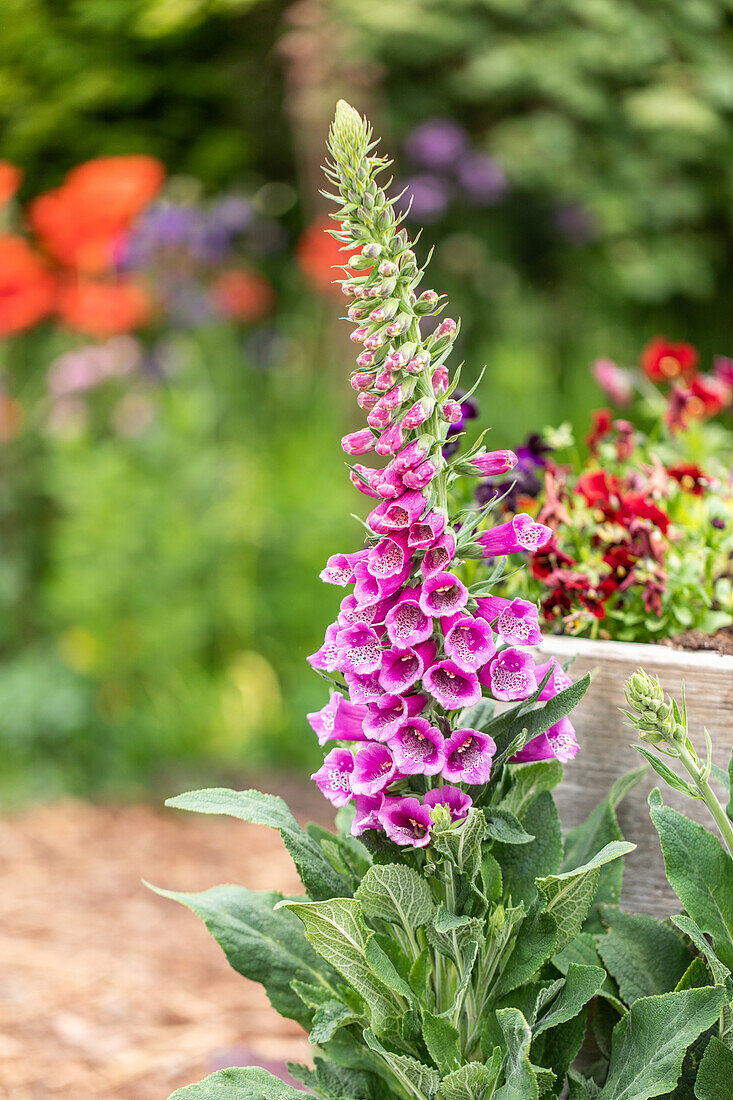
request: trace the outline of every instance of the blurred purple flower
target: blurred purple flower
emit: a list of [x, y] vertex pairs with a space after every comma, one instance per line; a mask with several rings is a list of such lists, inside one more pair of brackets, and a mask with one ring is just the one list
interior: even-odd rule
[[402, 205], [405, 210], [409, 207], [411, 217], [417, 220], [430, 222], [438, 219], [445, 211], [448, 205], [450, 197], [450, 190], [447, 182], [438, 176], [427, 173], [422, 173], [413, 176], [403, 182], [403, 187], [407, 189], [402, 199]]
[[507, 191], [507, 182], [505, 173], [496, 161], [488, 155], [480, 153], [470, 153], [457, 164], [457, 174], [462, 188], [467, 198], [476, 205], [490, 205], [498, 201]]
[[449, 427], [447, 434], [447, 442], [442, 451], [444, 457], [448, 458], [458, 450], [458, 441], [454, 440], [451, 443], [451, 438], [458, 435], [465, 430], [466, 422], [477, 417], [479, 412], [478, 404], [471, 398], [465, 398], [460, 390], [456, 390], [454, 396], [460, 402], [461, 410], [461, 419]]
[[451, 167], [467, 148], [468, 141], [466, 132], [459, 124], [448, 118], [437, 117], [425, 121], [412, 130], [405, 142], [406, 151], [416, 164], [432, 168]]
[[558, 207], [555, 212], [555, 225], [558, 232], [568, 243], [578, 246], [590, 243], [598, 236], [598, 225], [590, 210], [578, 203], [567, 203]]

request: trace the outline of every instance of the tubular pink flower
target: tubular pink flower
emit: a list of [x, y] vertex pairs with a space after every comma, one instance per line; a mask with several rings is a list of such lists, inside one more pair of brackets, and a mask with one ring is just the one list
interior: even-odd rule
[[577, 740], [575, 730], [569, 718], [565, 717], [542, 734], [528, 742], [511, 760], [516, 763], [524, 763], [555, 758], [562, 763], [570, 762], [577, 754], [580, 747]]
[[395, 454], [404, 444], [403, 426], [401, 422], [396, 422], [382, 432], [374, 446], [376, 453], [382, 456]]
[[403, 418], [402, 423], [405, 430], [413, 430], [419, 427], [429, 419], [433, 411], [434, 405], [434, 401], [430, 401], [426, 398], [421, 398], [408, 409]]
[[[369, 468], [359, 464], [355, 464], [354, 469], [349, 471], [349, 477], [352, 484], [363, 494], [370, 497], [379, 499], [381, 496], [380, 492], [371, 486], [370, 477], [374, 472]], [[367, 477], [367, 483], [362, 479]]]
[[467, 671], [475, 671], [487, 663], [496, 651], [489, 625], [481, 619], [475, 619], [467, 615], [460, 615], [443, 622], [443, 627], [445, 634], [445, 653], [461, 669]]
[[317, 651], [306, 658], [310, 666], [321, 671], [332, 672], [337, 671], [339, 665], [340, 651], [337, 641], [337, 636], [340, 628], [338, 623], [332, 623], [327, 628], [323, 645]]
[[433, 630], [432, 618], [421, 609], [418, 602], [419, 589], [414, 588], [404, 590], [400, 595], [398, 601], [388, 612], [385, 617], [386, 634], [394, 647], [401, 649], [410, 648], [429, 639]]
[[443, 770], [444, 778], [472, 785], [478, 785], [487, 782], [490, 777], [493, 757], [496, 751], [496, 744], [488, 734], [468, 728], [455, 730], [445, 744], [446, 761]]
[[475, 673], [463, 670], [452, 660], [445, 660], [432, 665], [423, 676], [423, 685], [443, 708], [450, 711], [473, 705], [481, 699], [481, 687]]
[[367, 427], [345, 435], [341, 441], [342, 448], [347, 454], [354, 455], [366, 454], [373, 450], [375, 446], [375, 440], [373, 434]]
[[416, 717], [400, 725], [389, 740], [388, 744], [392, 751], [397, 768], [401, 775], [434, 775], [441, 773], [445, 759], [445, 740], [440, 730], [430, 724], [427, 720]]
[[368, 561], [358, 562], [355, 570], [354, 593], [358, 606], [362, 607], [374, 604], [390, 596], [400, 588], [409, 575], [412, 567], [410, 559], [407, 559], [401, 571], [391, 576], [380, 578], [374, 577], [370, 571]]
[[434, 577], [445, 569], [454, 560], [456, 549], [456, 536], [449, 528], [435, 544], [426, 551], [421, 567], [421, 571], [426, 579]]
[[484, 556], [490, 557], [513, 553], [523, 550], [533, 552], [545, 545], [552, 536], [552, 528], [536, 522], [528, 514], [518, 514], [510, 521], [481, 533], [476, 539], [483, 549]]
[[339, 669], [343, 672], [356, 672], [363, 674], [375, 672], [380, 668], [382, 651], [378, 636], [372, 628], [356, 625], [339, 630], [337, 637], [337, 644], [339, 648]]
[[319, 575], [320, 579], [325, 582], [343, 587], [353, 582], [355, 566], [361, 561], [365, 561], [368, 556], [369, 550], [363, 550], [352, 554], [340, 554], [332, 555]]
[[439, 416], [450, 425], [457, 424], [461, 421], [463, 414], [461, 406], [459, 402], [452, 399], [446, 399], [439, 407]]
[[516, 453], [510, 450], [499, 450], [477, 454], [469, 462], [473, 472], [478, 476], [489, 477], [500, 475], [509, 471], [517, 465], [518, 459]]
[[379, 675], [380, 682], [387, 693], [401, 695], [421, 680], [426, 669], [434, 660], [436, 648], [432, 641], [427, 641], [412, 648], [387, 650], [382, 656], [382, 666]]
[[403, 495], [405, 491], [405, 487], [400, 475], [395, 472], [390, 464], [382, 470], [375, 471], [375, 476], [373, 480], [373, 484], [385, 502], [389, 500], [396, 499]]
[[491, 623], [493, 629], [503, 641], [511, 645], [535, 645], [540, 643], [542, 639], [539, 623], [538, 608], [532, 603], [517, 597], [513, 600], [491, 596], [477, 599], [478, 613], [481, 617]]
[[422, 436], [410, 443], [395, 456], [391, 463], [392, 469], [397, 473], [402, 474], [421, 465], [428, 456], [433, 441], [427, 436]]
[[392, 531], [408, 528], [423, 515], [427, 502], [423, 494], [417, 491], [411, 490], [395, 500], [385, 502], [372, 511], [367, 518], [367, 524], [376, 534], [388, 534]]
[[348, 701], [336, 691], [325, 706], [319, 711], [306, 714], [308, 722], [316, 733], [320, 746], [332, 740], [348, 741], [365, 741], [366, 737], [363, 731], [363, 721], [366, 715], [366, 706], [354, 704]]
[[[385, 407], [380, 400], [371, 410], [367, 417], [367, 422], [370, 427], [381, 432], [388, 427], [394, 418], [394, 412]], [[374, 447], [378, 454], [384, 453], [379, 450], [379, 439]]]
[[447, 807], [454, 822], [465, 818], [472, 803], [471, 797], [465, 792], [456, 787], [446, 785], [439, 788], [434, 788], [426, 792], [423, 799], [423, 804], [431, 809], [437, 805], [443, 805]]
[[431, 821], [430, 816], [430, 807], [422, 806], [416, 797], [386, 797], [379, 812], [379, 820], [387, 836], [400, 846], [423, 847], [427, 846], [430, 840]]
[[352, 753], [346, 748], [335, 748], [326, 756], [323, 764], [319, 770], [312, 774], [311, 778], [315, 781], [322, 794], [336, 807], [344, 807], [351, 799], [351, 774], [353, 770], [354, 760]]
[[371, 575], [377, 579], [394, 576], [401, 573], [409, 559], [408, 546], [408, 539], [404, 531], [400, 531], [381, 538], [379, 542], [369, 550], [367, 561], [367, 567]]
[[546, 663], [536, 666], [535, 672], [538, 685], [543, 681], [548, 672], [552, 669], [550, 677], [540, 693], [538, 701], [546, 701], [553, 698], [562, 691], [571, 686], [572, 682], [556, 658], [552, 657]]
[[501, 701], [519, 701], [527, 698], [537, 690], [536, 669], [531, 655], [514, 648], [509, 648], [497, 654], [480, 673], [481, 682], [489, 686], [494, 697]]
[[367, 674], [355, 673], [346, 671], [343, 675], [348, 688], [351, 702], [355, 704], [367, 704], [381, 698], [384, 692], [379, 680], [379, 675], [377, 671]]
[[406, 471], [403, 477], [403, 483], [407, 488], [416, 489], [420, 489], [424, 488], [433, 481], [442, 468], [440, 463], [436, 460], [426, 460], [417, 467], [411, 470]]
[[460, 611], [465, 607], [468, 600], [468, 591], [461, 581], [453, 574], [449, 572], [440, 572], [426, 579], [423, 583], [420, 596], [420, 606], [425, 613], [434, 617], [441, 617], [448, 616]]
[[440, 397], [447, 392], [450, 382], [450, 377], [447, 368], [441, 364], [433, 371], [431, 382], [434, 393], [436, 397]]
[[364, 718], [363, 729], [368, 739], [379, 741], [388, 741], [402, 723], [420, 713], [425, 707], [427, 700], [424, 695], [415, 695], [406, 697], [384, 693], [380, 698], [368, 704], [367, 713]]
[[440, 537], [445, 529], [446, 517], [443, 512], [431, 511], [420, 520], [414, 522], [409, 529], [407, 544], [411, 549], [426, 549], [433, 545]]
[[371, 742], [358, 750], [354, 762], [354, 767], [351, 776], [351, 788], [356, 794], [375, 795], [381, 792], [387, 787], [394, 777], [396, 772], [395, 762], [391, 752], [387, 745], [377, 742]]
[[352, 375], [350, 381], [352, 388], [356, 391], [363, 391], [368, 390], [373, 386], [376, 376], [373, 372], [366, 372], [362, 371]]
[[379, 812], [383, 804], [384, 798], [382, 794], [372, 796], [364, 795], [356, 795], [354, 800], [355, 814], [351, 827], [351, 835], [359, 837], [364, 831], [380, 828]]

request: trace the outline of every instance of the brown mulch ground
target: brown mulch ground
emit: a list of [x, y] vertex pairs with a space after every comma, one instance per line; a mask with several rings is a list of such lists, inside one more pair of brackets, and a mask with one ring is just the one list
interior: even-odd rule
[[671, 648], [695, 651], [711, 651], [726, 655], [733, 655], [733, 625], [720, 629], [711, 635], [698, 630], [691, 630], [669, 639], [662, 639], [661, 644]]
[[[299, 891], [298, 879], [276, 832], [229, 819], [187, 814], [145, 806], [102, 808], [79, 802], [62, 802], [0, 819], [0, 1094], [3, 1100], [165, 1100], [172, 1090], [222, 1066], [256, 1062], [263, 1064], [308, 1059], [309, 1046], [297, 1024], [278, 1019], [261, 989], [234, 973], [198, 918], [183, 907], [152, 894], [141, 883], [141, 877], [170, 889], [199, 890], [223, 882], [240, 882], [254, 888]], [[296, 788], [293, 806], [299, 817], [314, 816], [311, 795]], [[314, 814], [325, 813], [317, 802]]]

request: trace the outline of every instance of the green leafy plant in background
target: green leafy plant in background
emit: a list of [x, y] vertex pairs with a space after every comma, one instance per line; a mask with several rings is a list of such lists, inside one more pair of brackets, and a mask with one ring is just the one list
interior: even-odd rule
[[[706, 980], [670, 981], [669, 970], [690, 971], [694, 954], [680, 939], [675, 957], [657, 970], [660, 989], [618, 984], [599, 963], [603, 942], [628, 916], [620, 912], [621, 858], [634, 847], [623, 840], [614, 810], [637, 777], [622, 779], [588, 820], [563, 840], [552, 791], [563, 775], [557, 755], [570, 756], [566, 716], [583, 696], [589, 679], [543, 692], [561, 670], [552, 662], [533, 688], [515, 688], [514, 706], [496, 708], [490, 695], [501, 694], [500, 682], [466, 706], [450, 704], [427, 674], [422, 709], [437, 726], [417, 737], [420, 760], [430, 757], [424, 741], [447, 753], [442, 774], [424, 768], [383, 775], [394, 739], [367, 736], [377, 712], [347, 701], [335, 673], [375, 655], [362, 627], [345, 627], [310, 660], [328, 673], [334, 691], [329, 706], [309, 718], [324, 743], [337, 743], [314, 779], [339, 810], [334, 833], [314, 824], [302, 829], [280, 797], [220, 788], [187, 793], [169, 801], [174, 808], [227, 815], [278, 830], [302, 880], [305, 896], [287, 898], [227, 885], [200, 894], [162, 893], [187, 905], [202, 918], [238, 972], [263, 984], [274, 1008], [310, 1032], [315, 1066], [290, 1066], [292, 1075], [323, 1100], [530, 1100], [559, 1095], [567, 1085], [575, 1099], [644, 1100], [676, 1089], [687, 1051], [716, 1024], [726, 991]], [[439, 308], [433, 292], [411, 293], [421, 276], [389, 201], [374, 179], [386, 163], [372, 153], [371, 131], [354, 110], [341, 102], [331, 134], [332, 169], [342, 202], [340, 240], [360, 240], [364, 261], [351, 259], [353, 274], [345, 283], [379, 299], [382, 279], [400, 302], [386, 319], [399, 349], [406, 340], [424, 378], [426, 353], [439, 347], [438, 374], [450, 345], [421, 341], [409, 318], [419, 300]], [[433, 509], [452, 515], [447, 483], [470, 463], [498, 463], [503, 455], [475, 449], [446, 468], [440, 457], [452, 406], [443, 388], [439, 418], [418, 425], [419, 437], [385, 453], [419, 454]], [[301, 1092], [258, 1068], [231, 1068], [175, 1093], [177, 1100], [230, 1096], [235, 1100], [295, 1100]], [[590, 1077], [570, 1069], [584, 1041], [588, 1006], [597, 997], [598, 1036], [609, 1036], [602, 1062]], [[369, 518], [371, 523], [430, 507], [407, 488], [393, 500], [388, 495]], [[385, 321], [383, 305], [368, 302], [375, 315], [358, 333], [370, 353], [382, 342], [368, 339]], [[324, 571], [327, 578], [347, 576], [358, 567], [344, 555], [334, 555]], [[470, 762], [449, 746], [449, 733], [469, 734]], [[344, 448], [368, 448], [368, 429], [344, 437]], [[439, 595], [455, 594], [453, 573], [439, 573]], [[524, 660], [519, 650], [501, 646], [498, 659]], [[460, 672], [443, 660], [427, 671], [442, 668], [454, 682]], [[455, 335], [456, 323], [441, 321], [437, 337]], [[369, 470], [354, 466], [352, 477], [368, 486]], [[497, 540], [505, 538], [508, 525], [478, 537]], [[462, 552], [467, 556], [475, 545], [462, 530]], [[373, 751], [388, 754], [374, 771], [370, 762]], [[397, 350], [383, 347], [397, 373]], [[379, 559], [384, 543], [372, 537], [370, 544]], [[673, 935], [665, 925], [653, 921], [657, 935]], [[431, 591], [429, 576], [423, 583], [421, 601]], [[407, 320], [392, 322], [400, 304]], [[472, 771], [484, 756], [482, 776]], [[364, 691], [366, 674], [353, 683]]]

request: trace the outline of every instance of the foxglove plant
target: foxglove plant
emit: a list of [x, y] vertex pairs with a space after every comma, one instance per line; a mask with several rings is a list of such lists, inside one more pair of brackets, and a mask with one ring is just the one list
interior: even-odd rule
[[[287, 898], [226, 885], [200, 894], [169, 894], [199, 913], [237, 971], [263, 984], [276, 1011], [303, 1024], [314, 1046], [314, 1066], [290, 1066], [291, 1074], [322, 1100], [523, 1100], [561, 1095], [583, 1039], [587, 1008], [607, 978], [591, 943], [592, 963], [569, 953], [600, 901], [617, 906], [621, 887], [619, 858], [634, 846], [623, 842], [611, 800], [601, 818], [570, 834], [565, 853], [552, 791], [578, 747], [567, 715], [583, 695], [589, 679], [573, 684], [554, 660], [538, 666], [524, 647], [537, 638], [537, 610], [526, 601], [496, 599], [490, 590], [505, 555], [540, 544], [548, 530], [523, 514], [489, 528], [486, 509], [454, 511], [451, 488], [458, 477], [511, 466], [512, 454], [488, 454], [479, 443], [463, 457], [443, 456], [447, 433], [462, 413], [446, 363], [459, 326], [446, 318], [425, 337], [419, 322], [442, 309], [436, 293], [419, 289], [423, 271], [378, 178], [389, 162], [375, 154], [369, 126], [351, 107], [341, 101], [330, 135], [328, 175], [336, 189], [338, 236], [350, 258], [343, 282], [356, 342], [362, 347], [352, 381], [370, 425], [343, 438], [348, 455], [378, 454], [388, 461], [378, 470], [355, 463], [350, 473], [355, 486], [374, 500], [363, 548], [331, 556], [322, 579], [350, 590], [311, 663], [329, 683], [330, 700], [308, 719], [326, 755], [313, 779], [337, 810], [335, 834], [313, 824], [303, 831], [281, 799], [254, 791], [209, 790], [180, 795], [168, 804], [202, 813], [222, 813], [278, 829], [301, 877], [306, 896]], [[695, 1012], [674, 1055], [658, 1066], [646, 1040], [637, 1057], [608, 1070], [626, 1091], [596, 1090], [593, 1082], [573, 1076], [574, 1097], [646, 1097], [660, 1080], [674, 1087], [685, 1049], [715, 1018], [720, 1005], [690, 989], [672, 1005], [677, 1017], [693, 994]], [[259, 1069], [226, 1069], [174, 1095], [180, 1100], [227, 1096], [235, 1100], [296, 1100], [302, 1093]], [[490, 561], [488, 577], [470, 584], [464, 561]]]

